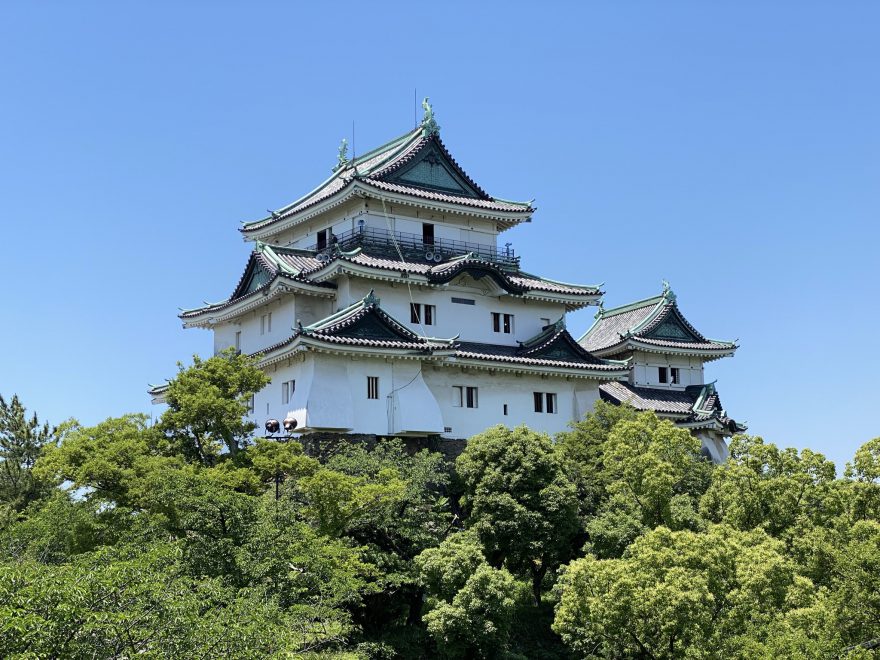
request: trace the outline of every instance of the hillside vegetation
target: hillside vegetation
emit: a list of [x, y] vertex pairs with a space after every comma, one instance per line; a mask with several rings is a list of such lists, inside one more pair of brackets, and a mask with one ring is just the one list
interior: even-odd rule
[[656, 416], [598, 403], [595, 412], [555, 439], [524, 428], [493, 427], [472, 438], [453, 466], [427, 450], [409, 454], [401, 441], [384, 441], [374, 448], [342, 443], [320, 461], [304, 454], [298, 442], [252, 439], [255, 429], [243, 420], [250, 395], [268, 382], [251, 359], [226, 353], [182, 368], [167, 390], [168, 409], [154, 426], [143, 415], [124, 415], [88, 428], [70, 420], [54, 430], [29, 414], [16, 396], [0, 403], [0, 656], [7, 658], [794, 658], [872, 657], [880, 637], [880, 438], [865, 443], [839, 478], [832, 463], [816, 452], [779, 448], [756, 437], [735, 437], [728, 462], [715, 467], [701, 456], [699, 440]]

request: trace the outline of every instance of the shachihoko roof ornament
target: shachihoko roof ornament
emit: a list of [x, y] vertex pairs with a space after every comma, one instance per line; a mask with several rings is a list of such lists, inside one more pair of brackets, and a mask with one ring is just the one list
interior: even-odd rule
[[337, 164], [332, 170], [334, 173], [343, 168], [349, 163], [347, 152], [348, 152], [348, 144], [347, 139], [343, 138], [338, 149], [337, 160]]
[[433, 109], [429, 101], [429, 97], [425, 97], [422, 102], [422, 107], [424, 111], [424, 115], [421, 123], [423, 136], [427, 137], [433, 134], [439, 134], [440, 127], [435, 120]]

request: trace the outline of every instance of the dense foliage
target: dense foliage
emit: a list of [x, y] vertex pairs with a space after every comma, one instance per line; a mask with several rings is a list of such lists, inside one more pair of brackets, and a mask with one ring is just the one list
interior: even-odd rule
[[686, 658], [868, 658], [880, 642], [880, 437], [863, 445], [843, 473], [817, 452], [778, 448], [756, 437], [734, 437], [728, 462], [716, 467], [704, 459], [693, 435], [649, 414], [598, 403], [595, 412], [557, 437], [498, 426], [473, 437], [453, 465], [437, 452], [414, 451], [401, 441], [323, 446], [320, 459], [305, 455], [299, 443], [257, 439], [244, 417], [250, 395], [267, 381], [250, 358], [228, 353], [183, 367], [168, 388], [168, 409], [154, 426], [142, 415], [124, 415], [87, 428], [72, 420], [55, 429], [28, 414], [18, 397], [0, 402], [0, 656], [14, 658], [293, 658]]

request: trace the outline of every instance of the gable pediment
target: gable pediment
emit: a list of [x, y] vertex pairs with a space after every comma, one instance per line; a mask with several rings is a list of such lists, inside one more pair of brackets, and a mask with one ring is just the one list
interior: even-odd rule
[[690, 342], [694, 342], [698, 343], [705, 340], [693, 333], [676, 313], [671, 313], [649, 332], [644, 335], [647, 338], [657, 339], [669, 341]]
[[531, 358], [540, 358], [552, 360], [575, 362], [582, 362], [589, 357], [587, 353], [570, 337], [566, 331], [558, 334], [554, 340], [537, 350], [533, 351], [527, 351], [526, 354]]
[[258, 260], [254, 259], [249, 266], [239, 285], [233, 293], [230, 299], [235, 299], [241, 297], [261, 288], [273, 278], [274, 274], [261, 264]]
[[479, 190], [473, 187], [459, 171], [459, 169], [436, 144], [429, 143], [412, 161], [386, 178], [389, 182], [456, 195], [481, 199], [484, 197]]
[[382, 319], [375, 312], [366, 314], [351, 325], [334, 334], [341, 336], [363, 339], [401, 341], [412, 341], [412, 338], [392, 327]]

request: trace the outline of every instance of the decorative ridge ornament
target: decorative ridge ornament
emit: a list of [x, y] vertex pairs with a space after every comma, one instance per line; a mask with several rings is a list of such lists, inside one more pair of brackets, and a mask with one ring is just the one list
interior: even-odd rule
[[379, 305], [380, 301], [379, 297], [376, 296], [374, 291], [372, 288], [367, 295], [363, 298], [363, 302], [364, 306], [375, 305]]
[[440, 128], [435, 119], [433, 109], [429, 101], [429, 97], [425, 97], [422, 102], [424, 113], [423, 119], [421, 123], [422, 133], [424, 137], [439, 133]]
[[670, 284], [666, 279], [662, 280], [663, 290], [663, 294], [664, 299], [668, 302], [675, 302], [676, 298], [675, 294], [672, 290]]
[[343, 138], [338, 149], [337, 160], [337, 164], [331, 171], [336, 172], [348, 165], [349, 161], [347, 154], [348, 148], [348, 144], [347, 139]]

